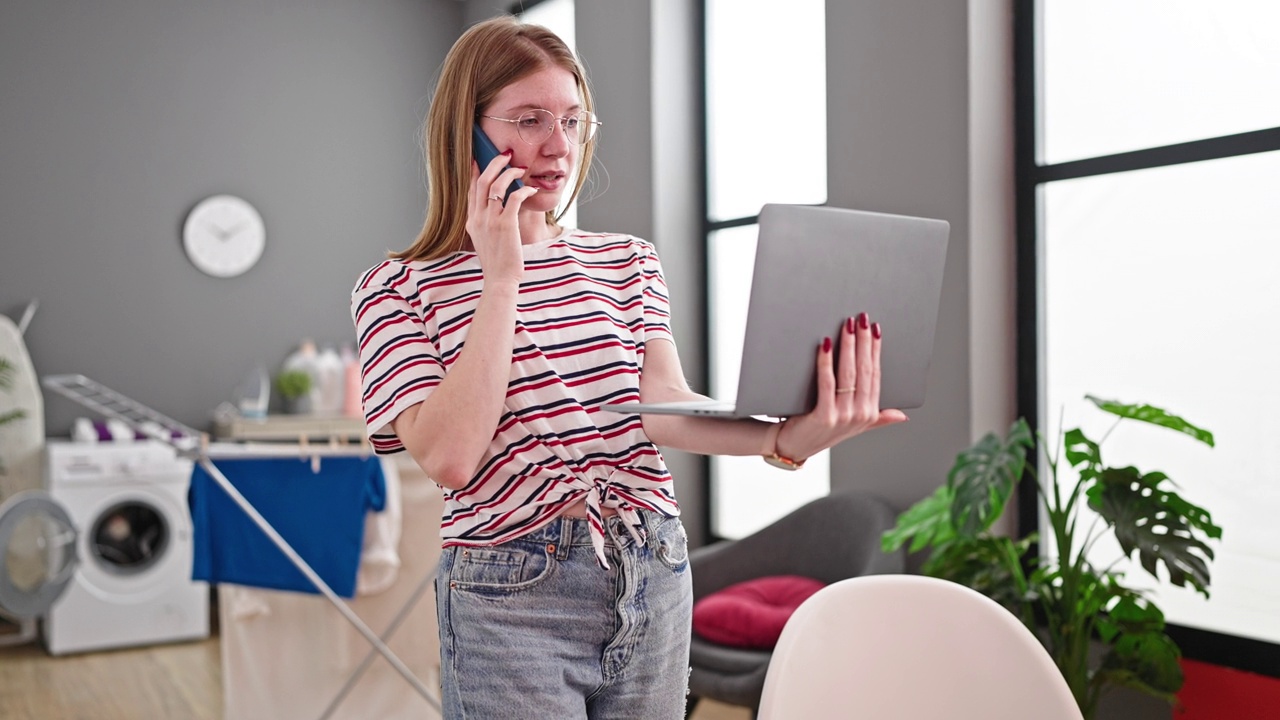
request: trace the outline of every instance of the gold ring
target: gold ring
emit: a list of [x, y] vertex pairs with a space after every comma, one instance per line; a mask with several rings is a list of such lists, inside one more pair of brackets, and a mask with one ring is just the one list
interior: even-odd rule
[[838, 394], [852, 393], [856, 391], [856, 387], [849, 387], [847, 388], [836, 388], [835, 392]]
[[491, 195], [487, 197], [491, 201], [497, 200], [501, 200], [502, 199], [500, 195]]

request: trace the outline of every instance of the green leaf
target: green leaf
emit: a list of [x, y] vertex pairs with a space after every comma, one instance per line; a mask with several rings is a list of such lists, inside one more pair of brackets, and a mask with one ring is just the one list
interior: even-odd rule
[[948, 486], [953, 489], [954, 495], [951, 512], [951, 524], [958, 536], [973, 536], [988, 529], [1001, 514], [1010, 495], [1025, 469], [1027, 454], [1033, 443], [1031, 432], [1025, 420], [1020, 418], [1014, 422], [1003, 440], [990, 432], [976, 444], [959, 454], [948, 476]]
[[921, 569], [925, 574], [963, 584], [989, 597], [1026, 622], [1033, 620], [1029, 603], [1033, 598], [1028, 595], [1027, 582], [1020, 562], [1028, 555], [1034, 536], [1015, 541], [1007, 537], [960, 538], [937, 549]]
[[1095, 474], [1094, 470], [1101, 465], [1100, 446], [1091, 440], [1079, 429], [1072, 429], [1064, 434], [1064, 453], [1070, 465], [1080, 471], [1082, 480], [1090, 478]]
[[899, 516], [895, 527], [882, 534], [882, 548], [884, 552], [894, 552], [914, 537], [910, 552], [916, 552], [928, 546], [937, 546], [948, 542], [956, 536], [950, 518], [953, 494], [950, 488], [944, 485], [940, 487], [931, 495], [919, 501]]
[[1127, 557], [1137, 550], [1139, 562], [1145, 570], [1155, 576], [1158, 564], [1164, 564], [1172, 584], [1183, 587], [1189, 583], [1207, 597], [1210, 578], [1208, 562], [1214, 555], [1208, 545], [1197, 536], [1197, 532], [1214, 539], [1221, 538], [1221, 528], [1213, 524], [1209, 512], [1184, 500], [1175, 493], [1161, 488], [1160, 484], [1168, 479], [1163, 473], [1155, 472], [1144, 475], [1134, 467], [1103, 469], [1097, 482], [1088, 492], [1089, 505], [1114, 527], [1115, 535]]
[[1150, 405], [1129, 405], [1086, 395], [1086, 399], [1105, 411], [1123, 418], [1138, 420], [1186, 434], [1212, 447], [1216, 444], [1212, 433], [1196, 426], [1182, 418]]
[[24, 411], [17, 409], [0, 414], [0, 426], [25, 417]]
[[1117, 634], [1141, 634], [1163, 632], [1165, 627], [1164, 615], [1154, 604], [1137, 592], [1123, 587], [1113, 581], [1112, 590], [1116, 597], [1116, 602], [1104, 615], [1105, 619], [1114, 629]]
[[1131, 688], [1172, 701], [1176, 692], [1182, 688], [1184, 678], [1180, 664], [1181, 653], [1176, 644], [1163, 632], [1126, 633], [1119, 636], [1104, 656], [1100, 667], [1095, 676], [1095, 682], [1102, 681]]

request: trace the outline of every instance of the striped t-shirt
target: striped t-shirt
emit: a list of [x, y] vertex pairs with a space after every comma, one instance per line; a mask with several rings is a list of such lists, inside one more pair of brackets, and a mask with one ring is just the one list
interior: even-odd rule
[[[442, 529], [444, 545], [487, 546], [514, 539], [552, 520], [562, 510], [585, 497], [599, 560], [604, 563], [601, 507], [616, 509], [640, 543], [644, 540], [637, 508], [678, 516], [672, 480], [659, 451], [644, 433], [640, 416], [600, 411], [601, 404], [639, 400], [639, 380], [647, 341], [658, 339], [672, 342], [667, 291], [660, 263], [651, 243], [629, 236], [571, 230], [547, 241], [523, 247], [524, 271], [518, 294], [513, 355], [506, 399], [494, 436], [467, 487], [446, 490]], [[460, 252], [430, 261], [383, 261], [364, 274], [353, 289], [352, 306], [362, 371], [363, 405], [370, 440], [377, 453], [388, 454], [405, 449], [390, 424], [402, 411], [430, 396], [462, 352], [483, 283], [481, 266], [474, 252]]]

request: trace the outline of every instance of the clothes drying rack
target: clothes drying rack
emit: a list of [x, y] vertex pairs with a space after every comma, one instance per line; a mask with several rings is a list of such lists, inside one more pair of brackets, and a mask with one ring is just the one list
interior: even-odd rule
[[101, 415], [124, 422], [136, 432], [168, 444], [182, 456], [196, 461], [284, 554], [357, 630], [373, 646], [320, 716], [320, 720], [329, 719], [379, 653], [436, 711], [441, 711], [440, 701], [386, 644], [431, 583], [432, 575], [428, 573], [396, 614], [381, 637], [372, 631], [289, 544], [212, 462], [214, 455], [226, 458], [250, 458], [306, 457], [368, 455], [368, 446], [319, 445], [306, 442], [303, 436], [298, 444], [278, 443], [267, 445], [236, 446], [220, 449], [211, 447], [207, 436], [134, 400], [79, 374], [45, 376], [41, 381], [44, 386]]

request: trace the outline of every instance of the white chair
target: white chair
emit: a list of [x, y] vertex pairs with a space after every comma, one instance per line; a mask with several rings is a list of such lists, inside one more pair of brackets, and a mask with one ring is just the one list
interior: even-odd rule
[[1081, 714], [1063, 677], [1035, 636], [1011, 613], [985, 596], [959, 584], [923, 576], [881, 575], [849, 579], [831, 584], [805, 601], [789, 620], [772, 655], [760, 705], [758, 720], [793, 720], [801, 718], [850, 718], [884, 720], [932, 720], [936, 718], [972, 720], [1081, 720]]

